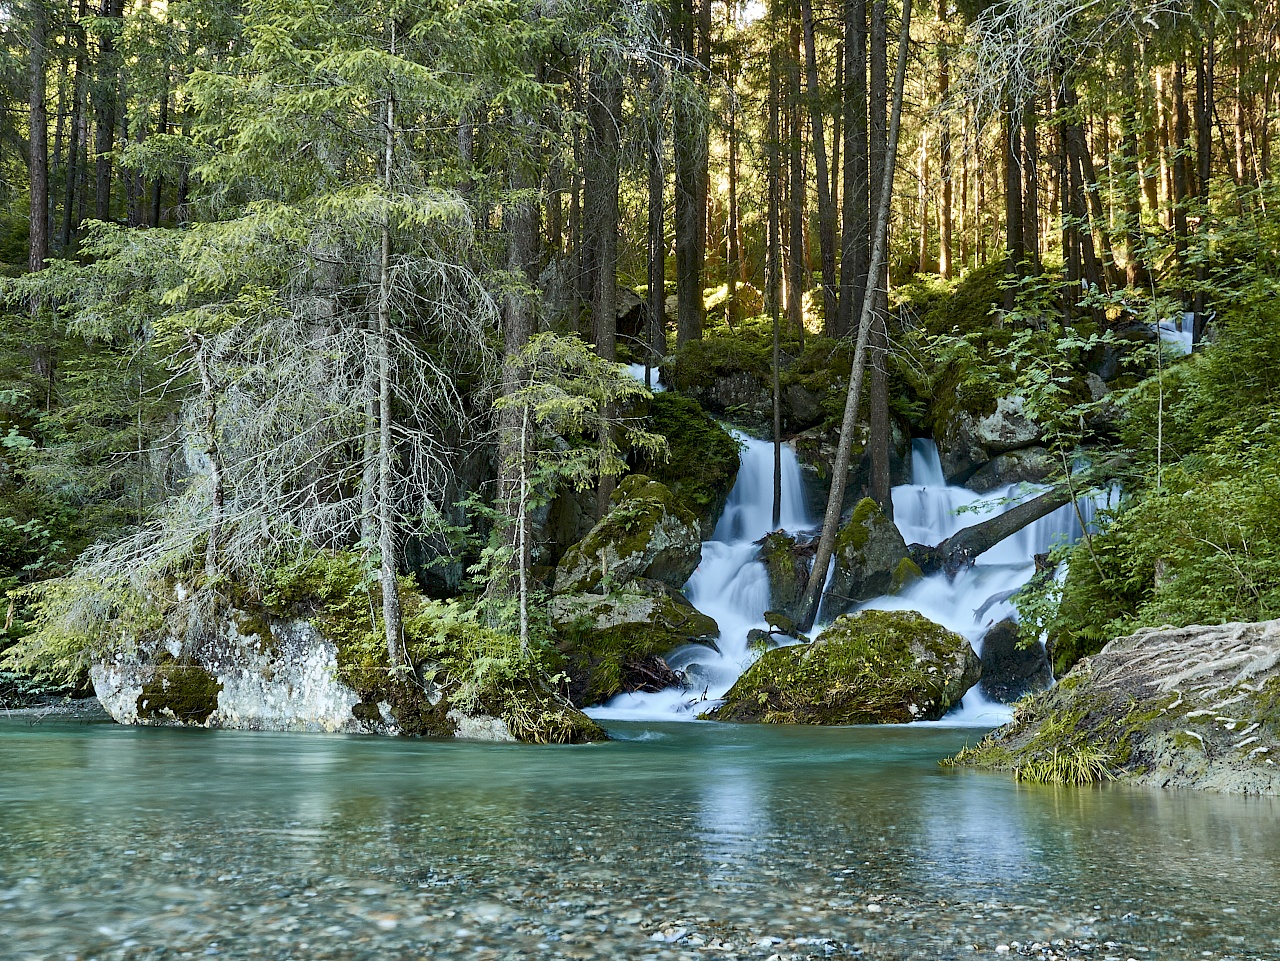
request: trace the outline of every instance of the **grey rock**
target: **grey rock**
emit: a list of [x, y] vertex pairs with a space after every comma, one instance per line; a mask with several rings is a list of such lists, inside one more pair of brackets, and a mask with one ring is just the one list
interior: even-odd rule
[[[1110, 776], [1136, 784], [1250, 794], [1280, 794], [1280, 619], [1265, 622], [1147, 629], [1111, 641], [1097, 654], [1080, 661], [1056, 686], [1023, 702], [1014, 722], [996, 732], [985, 744], [998, 749], [991, 765], [1015, 770], [1056, 750], [1061, 757], [1086, 752], [1103, 761]], [[1064, 732], [1062, 719], [1073, 719]]]
[[978, 469], [964, 486], [978, 493], [987, 493], [1000, 487], [1015, 483], [1041, 483], [1051, 476], [1060, 465], [1049, 451], [1042, 447], [1032, 447], [998, 455]]
[[837, 536], [835, 548], [835, 567], [823, 601], [822, 615], [828, 618], [847, 612], [859, 603], [881, 595], [897, 592], [906, 580], [919, 575], [919, 570], [909, 558], [908, 548], [896, 525], [886, 517], [873, 500], [866, 498], [857, 505], [850, 520]]
[[591, 530], [586, 537], [568, 550], [557, 566], [554, 587], [556, 593], [606, 592], [610, 587], [621, 586], [638, 579], [654, 579], [674, 588], [682, 587], [701, 560], [701, 541], [698, 519], [675, 499], [668, 488], [642, 475], [628, 475], [615, 491], [613, 507]]
[[1026, 647], [1019, 643], [1017, 621], [1006, 619], [993, 626], [984, 636], [981, 643], [982, 676], [981, 689], [989, 699], [1002, 703], [1010, 703], [1031, 692], [1046, 690], [1052, 683], [1052, 674], [1045, 648], [1039, 643]]
[[1025, 413], [1025, 400], [1020, 396], [1012, 395], [998, 399], [995, 412], [976, 421], [973, 437], [989, 455], [993, 455], [1026, 447], [1038, 442], [1041, 435], [1040, 427]]

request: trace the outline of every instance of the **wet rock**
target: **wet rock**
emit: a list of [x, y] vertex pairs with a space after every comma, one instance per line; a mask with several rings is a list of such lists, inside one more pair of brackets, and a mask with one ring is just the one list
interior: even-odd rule
[[822, 396], [817, 392], [799, 384], [790, 384], [782, 392], [783, 415], [789, 427], [793, 430], [802, 430], [810, 428], [822, 421], [825, 414], [822, 405]]
[[[709, 539], [722, 512], [738, 473], [740, 462], [738, 442], [693, 399], [671, 392], [656, 394], [649, 406], [650, 429], [666, 438], [668, 449], [666, 457], [637, 456], [636, 470], [667, 486], [675, 497], [698, 517], [702, 539]], [[590, 525], [578, 537], [585, 536]]]
[[947, 420], [935, 434], [943, 474], [948, 484], [962, 484], [991, 458], [976, 436], [978, 419], [968, 411], [960, 410]]
[[[809, 512], [820, 517], [825, 509], [826, 497], [839, 439], [837, 428], [819, 428], [804, 431], [796, 435], [791, 442], [802, 468], [811, 480], [805, 485]], [[852, 447], [849, 471], [846, 483], [846, 502], [856, 502], [868, 494], [871, 477], [870, 457], [867, 451], [868, 427], [859, 423]], [[891, 485], [910, 483], [911, 455], [911, 436], [895, 423], [891, 427], [889, 467]]]
[[709, 715], [719, 720], [746, 722], [834, 724], [898, 723], [939, 718], [979, 679], [981, 663], [967, 640], [914, 612], [865, 611], [836, 619], [816, 642], [767, 651], [750, 667], [727, 694], [723, 705]]
[[795, 536], [779, 531], [767, 535], [760, 543], [757, 559], [765, 566], [769, 581], [769, 607], [793, 620], [798, 616], [800, 603], [807, 583], [809, 562], [806, 557], [811, 551], [799, 549]]
[[1150, 629], [1111, 641], [1098, 654], [1080, 661], [1057, 685], [1023, 703], [1013, 721], [958, 758], [962, 762], [1012, 771], [1022, 780], [1077, 783], [1114, 778], [1140, 784], [1251, 794], [1280, 794], [1280, 621]]
[[835, 546], [835, 568], [823, 602], [823, 615], [827, 617], [845, 613], [857, 604], [875, 597], [896, 592], [922, 574], [920, 569], [909, 557], [907, 546], [895, 524], [887, 518], [873, 500], [865, 497], [856, 507], [850, 519], [837, 536]]
[[1006, 619], [994, 625], [984, 636], [981, 645], [982, 676], [980, 684], [982, 692], [988, 699], [1002, 703], [1012, 703], [1028, 693], [1045, 690], [1052, 684], [1052, 675], [1046, 652], [1041, 644], [1024, 645], [1019, 642], [1017, 621]]
[[1032, 447], [997, 455], [977, 470], [964, 486], [975, 492], [984, 494], [1003, 486], [1016, 483], [1042, 483], [1054, 474], [1061, 465], [1046, 448], [1040, 447]]
[[552, 598], [550, 612], [558, 648], [569, 676], [569, 697], [575, 705], [595, 704], [623, 691], [656, 690], [678, 683], [678, 678], [661, 657], [685, 644], [702, 644], [713, 648], [719, 631], [716, 621], [695, 609], [680, 593], [658, 581], [641, 581], [605, 595], [588, 593], [559, 594]]
[[686, 582], [701, 560], [701, 541], [698, 521], [691, 511], [678, 502], [667, 487], [643, 475], [628, 475], [614, 493], [611, 511], [596, 524], [585, 538], [568, 550], [557, 566], [554, 584], [555, 593], [606, 592], [609, 587], [621, 586], [638, 579], [653, 579], [677, 589]]

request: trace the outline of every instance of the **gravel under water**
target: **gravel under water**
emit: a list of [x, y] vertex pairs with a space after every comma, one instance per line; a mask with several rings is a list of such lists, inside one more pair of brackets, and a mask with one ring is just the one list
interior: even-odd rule
[[1280, 801], [1109, 787], [1082, 789], [1019, 786], [1002, 775], [942, 768], [937, 762], [982, 733], [971, 730], [888, 728], [801, 729], [705, 724], [611, 723], [612, 744], [567, 748], [144, 728], [0, 716], [0, 958], [76, 959], [265, 958], [275, 959], [914, 958], [1280, 959]]

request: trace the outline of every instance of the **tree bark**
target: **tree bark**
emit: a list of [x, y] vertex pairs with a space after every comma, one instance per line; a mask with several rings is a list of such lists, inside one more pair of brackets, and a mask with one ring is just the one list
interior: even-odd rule
[[[865, 298], [860, 316], [855, 351], [822, 530], [804, 596], [798, 611], [797, 623], [802, 631], [811, 628], [816, 616], [841, 517], [857, 414], [866, 364], [866, 353], [874, 313], [870, 298]], [[892, 200], [893, 174], [899, 139], [904, 85], [910, 38], [911, 0], [903, 0], [902, 19], [886, 154], [878, 196], [871, 254], [868, 267], [867, 286], [872, 288], [880, 274], [885, 255], [889, 212]]]
[[1025, 259], [1023, 200], [1021, 164], [1021, 126], [1018, 120], [1015, 100], [1011, 94], [1006, 96], [1002, 145], [1004, 167], [1006, 227], [1006, 265], [1005, 272], [1008, 279], [1004, 292], [1004, 309], [1011, 312], [1014, 308], [1017, 294], [1016, 281], [1025, 275]]
[[48, 34], [48, 13], [42, 0], [32, 0], [30, 25], [29, 74], [29, 151], [28, 166], [30, 191], [29, 242], [28, 268], [33, 272], [42, 270], [49, 255], [49, 173], [46, 63]]
[[845, 54], [843, 100], [844, 123], [840, 289], [834, 335], [845, 338], [851, 332], [853, 317], [860, 316], [865, 289], [869, 251], [870, 208], [868, 170], [869, 133], [868, 128], [866, 71], [867, 59], [867, 0], [844, 0]]
[[[649, 326], [645, 355], [645, 386], [652, 387], [651, 367], [665, 355], [665, 280], [664, 193], [665, 184], [664, 143], [661, 116], [652, 116], [648, 147], [648, 267], [647, 271]], [[654, 112], [661, 97], [662, 71], [655, 65], [651, 68], [650, 87]]]
[[[939, 247], [938, 268], [942, 278], [950, 280], [953, 274], [953, 242], [952, 238], [953, 222], [953, 178], [950, 122], [946, 111], [949, 96], [950, 76], [949, 49], [944, 35], [937, 44], [938, 72], [938, 94], [943, 113], [939, 123], [939, 173], [941, 180], [941, 201], [939, 209]], [[945, 29], [947, 18], [947, 0], [939, 0], [938, 19]]]
[[[115, 43], [115, 30], [109, 26], [101, 32], [98, 49], [97, 76], [94, 95], [95, 135], [95, 173], [94, 218], [101, 221], [109, 220], [112, 176], [112, 153], [114, 146], [118, 84], [118, 60]], [[121, 19], [124, 0], [102, 0], [100, 14], [108, 22]]]
[[695, 70], [696, 58], [694, 0], [671, 0], [671, 18], [674, 46], [680, 55], [678, 70], [680, 79], [674, 100], [673, 135], [675, 162], [675, 243], [677, 302], [677, 347], [702, 337], [704, 306], [702, 286], [702, 266], [705, 249], [701, 228], [705, 219], [704, 166], [699, 160], [706, 156], [707, 129], [699, 98], [699, 88]]
[[838, 284], [836, 274], [836, 215], [830, 187], [830, 179], [817, 63], [812, 0], [801, 0], [806, 68], [806, 74], [811, 130], [811, 139], [817, 183], [820, 254], [821, 258], [824, 314], [824, 329], [830, 335], [834, 332], [837, 321]]

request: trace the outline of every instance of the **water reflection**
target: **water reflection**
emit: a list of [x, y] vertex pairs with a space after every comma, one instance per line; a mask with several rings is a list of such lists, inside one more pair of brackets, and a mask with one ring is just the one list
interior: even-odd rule
[[[234, 938], [268, 957], [568, 957], [631, 958], [651, 952], [650, 934], [703, 919], [747, 944], [762, 936], [835, 938], [887, 957], [968, 957], [956, 946], [1038, 936], [1113, 938], [1133, 957], [1222, 957], [1247, 942], [1254, 957], [1280, 957], [1280, 803], [1111, 787], [1083, 790], [1022, 787], [1001, 776], [942, 770], [935, 762], [975, 735], [939, 729], [770, 729], [748, 726], [653, 724], [622, 727], [629, 741], [569, 750], [327, 737], [104, 728], [32, 730], [0, 722], [0, 957], [155, 957], [203, 953]], [[699, 956], [695, 945], [661, 947], [671, 957]], [[883, 916], [864, 907], [884, 902]]]

